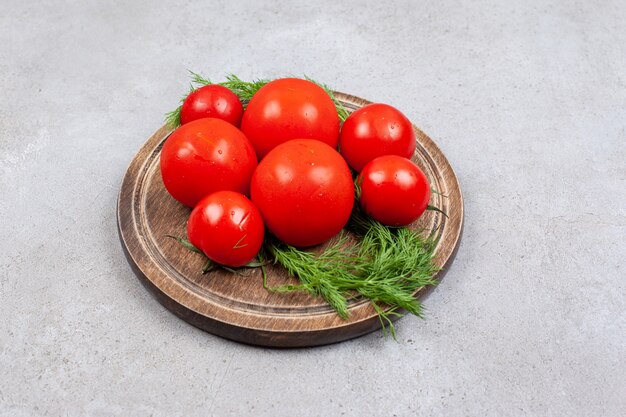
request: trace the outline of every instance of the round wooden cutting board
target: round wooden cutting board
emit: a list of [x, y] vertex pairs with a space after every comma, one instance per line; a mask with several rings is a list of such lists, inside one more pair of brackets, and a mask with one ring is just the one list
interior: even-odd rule
[[[190, 209], [175, 201], [164, 188], [159, 169], [159, 155], [163, 143], [172, 130], [162, 126], [141, 148], [132, 161], [123, 180], [118, 201], [118, 224], [121, 242], [130, 263], [137, 275], [165, 307], [188, 322], [211, 333], [249, 344], [278, 347], [297, 347], [321, 345], [353, 338], [380, 328], [377, 314], [366, 300], [356, 298], [349, 303], [350, 318], [344, 321], [323, 300], [304, 293], [277, 294], [264, 290], [261, 271], [257, 268], [247, 270], [242, 276], [219, 270], [202, 274], [205, 259], [202, 255], [188, 251], [167, 235], [184, 237]], [[421, 227], [440, 237], [435, 252], [435, 262], [443, 271], [452, 258], [460, 238], [463, 219], [463, 201], [458, 181], [450, 165], [441, 151], [427, 135], [415, 127], [417, 138], [417, 148], [413, 158], [429, 178], [432, 187], [442, 193], [432, 195], [430, 204], [440, 208], [448, 214], [448, 218], [434, 211], [427, 211], [413, 227]], [[298, 282], [279, 267], [267, 266], [268, 286], [275, 286], [289, 282]], [[350, 112], [369, 103], [365, 100], [342, 93], [334, 93]]]

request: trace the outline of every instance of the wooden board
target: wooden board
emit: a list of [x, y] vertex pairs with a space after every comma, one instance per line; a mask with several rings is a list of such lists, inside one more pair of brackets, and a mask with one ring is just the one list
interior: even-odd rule
[[[261, 270], [253, 269], [242, 276], [220, 271], [202, 274], [201, 269], [205, 261], [202, 255], [189, 252], [166, 235], [184, 236], [190, 209], [175, 201], [164, 188], [159, 169], [159, 152], [171, 129], [163, 126], [144, 144], [130, 164], [121, 187], [118, 203], [118, 224], [121, 242], [130, 263], [137, 275], [164, 306], [183, 319], [204, 330], [237, 341], [258, 345], [280, 347], [296, 347], [320, 345], [349, 339], [380, 328], [380, 323], [374, 310], [366, 300], [352, 299], [349, 306], [350, 318], [344, 321], [320, 298], [315, 298], [303, 293], [276, 294], [266, 291], [262, 285]], [[429, 210], [414, 226], [423, 228], [441, 236], [435, 252], [435, 261], [442, 269], [439, 278], [453, 256], [461, 235], [463, 216], [463, 202], [458, 180], [442, 152], [426, 134], [417, 128], [417, 148], [413, 159], [427, 175], [432, 186], [443, 195], [432, 194], [431, 203], [446, 212], [450, 218]], [[288, 276], [283, 268], [268, 266], [268, 285], [273, 286], [296, 280]], [[370, 102], [344, 93], [336, 93], [336, 97], [351, 111]], [[415, 296], [423, 295], [424, 290]]]

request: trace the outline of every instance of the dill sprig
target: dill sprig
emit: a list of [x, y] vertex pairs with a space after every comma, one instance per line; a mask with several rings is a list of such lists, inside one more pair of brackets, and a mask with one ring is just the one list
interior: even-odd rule
[[241, 80], [239, 77], [233, 74], [226, 75], [226, 81], [219, 84], [228, 88], [236, 94], [241, 101], [244, 107], [245, 108], [254, 94], [261, 88], [269, 82], [269, 80], [263, 79], [259, 79], [249, 82]]
[[[233, 74], [228, 74], [225, 81], [216, 84], [218, 84], [228, 88], [236, 94], [245, 108], [254, 94], [271, 80], [259, 79], [251, 81], [245, 81]], [[166, 123], [170, 128], [174, 129], [180, 126], [181, 122], [180, 116], [183, 103], [187, 96], [197, 89], [203, 86], [214, 84], [210, 79], [189, 70], [191, 78], [189, 90], [180, 100], [179, 106], [173, 111], [166, 113], [165, 118]], [[329, 95], [335, 105], [339, 118], [343, 123], [349, 114], [341, 102], [336, 99], [333, 94], [331, 89], [326, 85], [318, 82], [308, 77], [304, 78], [315, 83], [324, 89]]]
[[421, 233], [405, 227], [395, 228], [387, 227], [365, 215], [356, 207], [349, 225], [359, 238], [359, 256], [367, 260], [362, 276], [363, 283], [358, 290], [360, 294], [374, 303], [401, 308], [415, 315], [423, 317], [421, 302], [414, 297], [415, 291], [422, 287], [436, 284], [434, 276], [438, 269], [433, 261], [433, 254], [436, 244], [433, 237], [424, 238]]
[[383, 330], [387, 327], [394, 338], [396, 333], [391, 319], [402, 315], [401, 309], [423, 318], [423, 310], [420, 302], [414, 295], [419, 288], [438, 283], [433, 276], [439, 270], [433, 261], [433, 253], [436, 243], [432, 237], [425, 238], [419, 233], [407, 228], [389, 228], [368, 217], [356, 207], [350, 220], [348, 227], [358, 238], [356, 244], [349, 245], [344, 234], [320, 254], [302, 250], [271, 240], [266, 243], [267, 249], [275, 262], [286, 268], [291, 275], [299, 278], [301, 285], [288, 285], [269, 289], [281, 292], [304, 290], [315, 296], [322, 296], [337, 312], [343, 319], [348, 317], [347, 303], [355, 294], [369, 300], [379, 316]]
[[348, 246], [346, 235], [342, 234], [334, 243], [330, 245], [320, 254], [315, 254], [311, 252], [298, 249], [270, 238], [266, 243], [266, 247], [276, 264], [283, 266], [290, 274], [298, 278], [301, 284], [297, 285], [286, 284], [281, 286], [267, 288], [271, 291], [276, 292], [306, 291], [314, 296], [321, 296], [337, 313], [342, 319], [347, 319], [349, 314], [347, 300], [350, 295], [349, 290], [354, 289], [349, 286], [339, 284], [353, 281], [362, 265], [362, 260], [358, 255], [356, 248]]
[[198, 253], [202, 254], [202, 251], [195, 246], [188, 240], [184, 238], [171, 235], [164, 235], [167, 237], [172, 239], [176, 241], [188, 250], [192, 252]]
[[[253, 260], [242, 266], [236, 267], [230, 267], [218, 263], [210, 259], [198, 248], [191, 243], [188, 239], [171, 235], [166, 235], [164, 236], [174, 240], [186, 249], [192, 252], [200, 254], [205, 257], [205, 263], [202, 269], [202, 273], [205, 274], [217, 269], [221, 269], [237, 275], [245, 275], [242, 271], [246, 269], [264, 267], [265, 263], [259, 253], [257, 260]], [[233, 247], [237, 249], [237, 244]]]

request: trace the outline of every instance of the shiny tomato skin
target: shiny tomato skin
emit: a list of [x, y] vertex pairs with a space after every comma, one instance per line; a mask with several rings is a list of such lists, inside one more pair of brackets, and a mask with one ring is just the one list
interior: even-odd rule
[[274, 148], [260, 163], [252, 178], [251, 187], [251, 199], [259, 209], [267, 227], [279, 240], [296, 247], [306, 247], [320, 244], [337, 234], [346, 224], [350, 216], [354, 202], [354, 185], [349, 168], [339, 153], [329, 146], [317, 140], [300, 139], [289, 141]]
[[187, 234], [190, 242], [199, 249], [210, 259], [219, 264], [231, 267], [238, 267], [247, 264], [258, 254], [264, 238], [264, 227], [261, 214], [251, 201], [242, 194], [230, 191], [218, 191], [202, 199], [192, 211], [187, 224]]
[[189, 207], [193, 207], [204, 197], [216, 191], [227, 190], [248, 194], [251, 177], [257, 164], [256, 155], [252, 146], [243, 133], [230, 124], [220, 119], [205, 118], [190, 122], [176, 129], [166, 140], [161, 150], [160, 163], [162, 177], [165, 187], [174, 198]]
[[198, 119], [210, 117], [223, 120], [239, 128], [243, 112], [243, 107], [241, 102], [237, 96], [229, 89], [221, 85], [213, 84], [201, 87], [190, 93], [184, 101], [181, 108], [181, 125], [185, 124]]
[[242, 119], [241, 129], [251, 141], [260, 160], [271, 150], [278, 145], [292, 139], [317, 139], [327, 144], [333, 148], [337, 147], [339, 132], [339, 119], [333, 102], [328, 94], [321, 87], [310, 81], [293, 78], [285, 78], [275, 80], [262, 87], [252, 98], [247, 106]]
[[357, 181], [361, 188], [360, 203], [364, 211], [374, 219], [387, 226], [404, 226], [410, 224], [421, 216], [427, 208], [431, 193], [428, 179], [418, 166], [408, 159], [394, 155], [389, 155], [375, 158], [365, 166], [361, 172]]
[[355, 171], [360, 172], [367, 163], [377, 157], [385, 155], [396, 155], [407, 158], [412, 156], [416, 147], [416, 137], [414, 129], [410, 121], [398, 110], [392, 106], [380, 103], [374, 103], [360, 108], [351, 113], [342, 126], [340, 135], [339, 144], [340, 151], [348, 163]]

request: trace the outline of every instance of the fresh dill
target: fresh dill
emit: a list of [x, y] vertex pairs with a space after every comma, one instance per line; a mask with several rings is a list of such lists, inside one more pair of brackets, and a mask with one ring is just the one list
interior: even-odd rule
[[176, 241], [188, 250], [197, 253], [202, 253], [202, 251], [195, 246], [188, 240], [184, 238], [179, 237], [170, 235], [166, 235], [166, 237], [170, 238]]
[[436, 243], [432, 237], [425, 238], [419, 233], [404, 227], [400, 228], [389, 228], [364, 215], [359, 209], [355, 209], [347, 227], [358, 237], [356, 244], [347, 245], [344, 235], [318, 255], [271, 240], [266, 243], [267, 249], [277, 263], [286, 268], [291, 275], [299, 278], [301, 285], [289, 285], [271, 289], [283, 292], [302, 290], [316, 296], [322, 296], [337, 312], [342, 318], [347, 318], [347, 300], [356, 294], [369, 300], [378, 314], [383, 328], [388, 327], [391, 334], [396, 337], [392, 319], [401, 315], [401, 309], [423, 318], [423, 310], [420, 302], [414, 295], [419, 288], [436, 284], [435, 274], [439, 270], [433, 261], [433, 254]]
[[[228, 88], [235, 93], [242, 103], [245, 108], [254, 94], [271, 80], [259, 79], [251, 81], [245, 81], [233, 74], [228, 74], [225, 81], [216, 83]], [[203, 86], [214, 84], [210, 79], [205, 77], [198, 73], [189, 70], [191, 79], [189, 91], [180, 99], [180, 103], [178, 107], [165, 115], [165, 121], [168, 127], [175, 129], [181, 125], [181, 114], [182, 104], [189, 94]], [[340, 101], [335, 98], [331, 89], [326, 85], [318, 82], [308, 77], [304, 77], [308, 80], [315, 83], [324, 89], [328, 94], [335, 105], [339, 117], [342, 122], [346, 119], [349, 113]]]
[[329, 246], [320, 254], [315, 254], [309, 251], [301, 250], [270, 238], [266, 242], [266, 248], [276, 264], [283, 266], [292, 275], [299, 279], [300, 285], [286, 285], [270, 288], [273, 292], [305, 291], [314, 296], [321, 296], [337, 313], [342, 319], [347, 319], [349, 315], [348, 310], [348, 301], [350, 286], [340, 285], [354, 280], [359, 269], [361, 269], [362, 260], [358, 255], [356, 248], [346, 246], [346, 235], [341, 235], [339, 239]]

